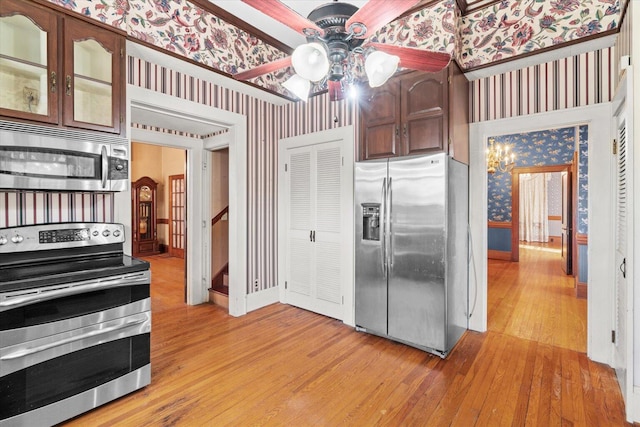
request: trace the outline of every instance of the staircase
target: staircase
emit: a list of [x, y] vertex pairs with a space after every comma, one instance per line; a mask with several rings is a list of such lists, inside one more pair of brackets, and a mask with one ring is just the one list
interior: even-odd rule
[[[208, 289], [209, 293], [209, 301], [228, 309], [229, 304], [228, 301], [229, 288], [228, 265], [227, 261], [212, 278], [211, 287]], [[226, 220], [228, 213], [228, 206], [227, 206], [213, 218], [211, 224], [213, 229], [222, 219]], [[227, 225], [226, 221], [223, 221], [223, 224], [219, 224], [218, 227]]]

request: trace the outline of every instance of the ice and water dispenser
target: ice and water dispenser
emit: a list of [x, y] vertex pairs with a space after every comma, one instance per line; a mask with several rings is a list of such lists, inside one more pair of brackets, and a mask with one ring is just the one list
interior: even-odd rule
[[371, 240], [380, 241], [380, 203], [362, 203], [363, 238], [363, 240]]

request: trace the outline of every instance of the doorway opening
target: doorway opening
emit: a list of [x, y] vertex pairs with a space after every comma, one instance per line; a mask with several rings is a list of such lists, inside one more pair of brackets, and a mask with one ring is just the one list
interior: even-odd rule
[[510, 172], [502, 171], [488, 176], [488, 323], [489, 330], [575, 351], [587, 352], [587, 300], [578, 297], [573, 273], [574, 231], [577, 213], [573, 180], [578, 170], [580, 143], [587, 135], [586, 126], [577, 125], [525, 133], [505, 135], [495, 138], [515, 153], [516, 165]]
[[[168, 283], [160, 299], [187, 302], [185, 267], [188, 255], [185, 250], [186, 238], [186, 184], [185, 179], [187, 151], [184, 149], [132, 141], [131, 146], [132, 218], [133, 256], [142, 258], [150, 263], [153, 276]], [[137, 183], [150, 190], [150, 196], [136, 197], [136, 189]]]
[[211, 205], [210, 211], [212, 215], [211, 222], [211, 288], [209, 288], [209, 301], [228, 309], [229, 299], [229, 194], [229, 152], [228, 147], [210, 152], [211, 175], [210, 179], [211, 195], [210, 201]]

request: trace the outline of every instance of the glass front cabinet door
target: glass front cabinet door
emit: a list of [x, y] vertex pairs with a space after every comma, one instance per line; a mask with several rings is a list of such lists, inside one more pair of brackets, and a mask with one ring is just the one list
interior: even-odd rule
[[123, 53], [122, 38], [109, 31], [75, 19], [65, 19], [65, 35], [64, 39], [65, 61], [64, 90], [64, 125], [120, 133], [121, 123], [121, 102], [124, 98], [122, 91], [124, 74], [121, 69]]
[[58, 39], [59, 16], [30, 2], [18, 0], [1, 0], [0, 5], [0, 115], [49, 123], [58, 123], [59, 118], [58, 103], [59, 88], [58, 61], [55, 53]]
[[[0, 5], [0, 115], [22, 119], [120, 134], [122, 129], [124, 93], [124, 37], [117, 33], [23, 0], [1, 0]], [[58, 35], [63, 39], [59, 50]]]

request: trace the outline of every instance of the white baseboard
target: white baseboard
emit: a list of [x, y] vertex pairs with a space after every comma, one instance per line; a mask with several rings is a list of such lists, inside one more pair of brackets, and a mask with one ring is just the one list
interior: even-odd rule
[[248, 294], [246, 298], [247, 304], [247, 312], [250, 312], [274, 303], [279, 302], [279, 290], [278, 285], [270, 288], [249, 294]]

